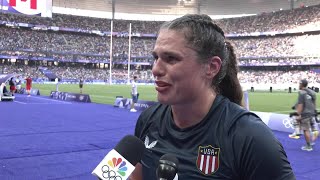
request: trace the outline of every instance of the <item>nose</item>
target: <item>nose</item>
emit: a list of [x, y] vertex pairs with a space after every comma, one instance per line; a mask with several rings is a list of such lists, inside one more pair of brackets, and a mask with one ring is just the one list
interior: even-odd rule
[[155, 60], [153, 64], [152, 71], [154, 77], [159, 77], [164, 76], [165, 72], [164, 64], [163, 63], [161, 59], [160, 58], [156, 60]]

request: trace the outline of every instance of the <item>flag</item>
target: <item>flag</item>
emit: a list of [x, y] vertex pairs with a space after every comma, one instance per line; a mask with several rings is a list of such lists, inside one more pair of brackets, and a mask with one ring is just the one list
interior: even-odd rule
[[30, 3], [30, 9], [37, 9], [37, 0], [9, 0], [9, 5], [13, 7], [16, 7], [17, 5], [17, 1], [20, 1], [24, 3]]

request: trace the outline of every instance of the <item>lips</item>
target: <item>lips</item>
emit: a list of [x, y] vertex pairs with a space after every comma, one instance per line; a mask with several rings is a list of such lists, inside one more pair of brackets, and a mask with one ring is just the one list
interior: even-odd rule
[[163, 92], [167, 90], [168, 90], [171, 85], [172, 84], [167, 83], [163, 81], [155, 81], [156, 86], [155, 89], [159, 92]]
[[155, 81], [156, 85], [159, 87], [171, 86], [170, 85], [170, 84], [163, 81]]

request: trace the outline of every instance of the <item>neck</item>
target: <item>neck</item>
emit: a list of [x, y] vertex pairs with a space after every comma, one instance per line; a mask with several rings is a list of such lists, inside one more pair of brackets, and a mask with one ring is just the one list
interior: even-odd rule
[[201, 94], [197, 99], [189, 103], [185, 104], [172, 105], [172, 112], [174, 121], [177, 127], [181, 128], [185, 128], [190, 127], [202, 121], [209, 111], [215, 99], [217, 94], [213, 91], [209, 91], [209, 92]]

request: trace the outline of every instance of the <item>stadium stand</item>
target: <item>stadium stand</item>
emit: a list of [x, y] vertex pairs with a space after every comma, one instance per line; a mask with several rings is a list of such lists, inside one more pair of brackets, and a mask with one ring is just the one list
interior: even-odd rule
[[[1, 57], [0, 66], [0, 72], [29, 74], [40, 82], [49, 80], [39, 70], [43, 65], [62, 79], [77, 79], [85, 75], [91, 81], [98, 81], [107, 82], [109, 77], [110, 43], [110, 19], [106, 19], [58, 14], [54, 14], [52, 18], [46, 18], [3, 13], [0, 17], [0, 53]], [[240, 77], [242, 81], [251, 81], [264, 82], [275, 81], [280, 82], [286, 80], [286, 77], [299, 77], [301, 69], [307, 70], [316, 83], [319, 79], [317, 62], [319, 62], [320, 56], [320, 5], [267, 13], [254, 16], [217, 20], [216, 23], [222, 26], [227, 33], [228, 39], [235, 45], [241, 68]], [[114, 20], [114, 30], [116, 34], [113, 39], [113, 73], [113, 80], [124, 82], [127, 77], [128, 49], [129, 49], [128, 30], [131, 22], [133, 36], [131, 42], [131, 74], [140, 74], [142, 81], [152, 82], [152, 76], [150, 70], [153, 60], [151, 54], [155, 40], [157, 31], [162, 22], [154, 21], [142, 21]], [[21, 27], [19, 23], [33, 24], [31, 27]]]

